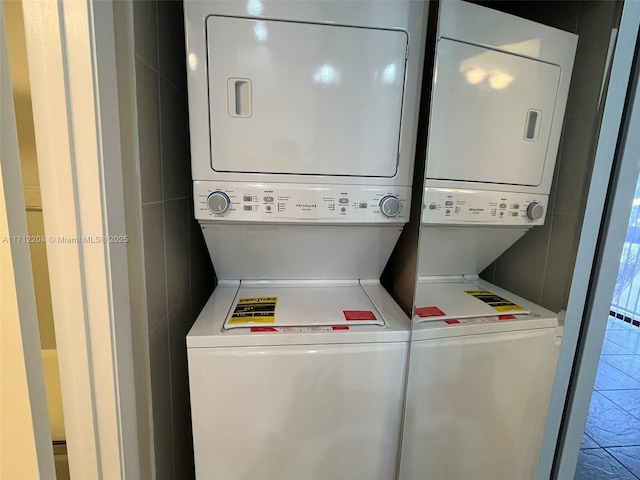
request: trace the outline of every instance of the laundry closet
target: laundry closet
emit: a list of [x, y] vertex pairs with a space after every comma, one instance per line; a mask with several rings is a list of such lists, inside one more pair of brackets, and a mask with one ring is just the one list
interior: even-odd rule
[[[199, 223], [190, 235], [203, 234], [199, 262], [210, 256], [219, 283], [187, 337], [192, 430], [197, 478], [260, 478], [393, 478], [397, 470], [405, 405], [405, 378], [410, 362], [413, 308], [437, 307], [442, 295], [412, 304], [419, 278], [406, 279], [412, 268], [407, 259], [418, 255], [418, 245], [407, 241], [412, 229], [431, 229], [423, 235], [439, 241], [418, 256], [431, 275], [476, 275], [474, 287], [460, 286], [450, 303], [463, 308], [458, 299], [480, 301], [465, 291], [487, 290], [522, 310], [505, 311], [504, 315], [533, 315], [546, 334], [545, 352], [556, 356], [557, 314], [566, 304], [572, 259], [576, 252], [583, 201], [555, 187], [576, 180], [576, 165], [587, 195], [590, 152], [565, 146], [577, 128], [587, 125], [590, 131], [598, 124], [597, 87], [590, 72], [604, 69], [610, 31], [589, 29], [573, 20], [608, 14], [615, 24], [616, 4], [608, 2], [554, 8], [551, 3], [535, 8], [511, 2], [482, 5], [593, 39], [579, 46], [569, 91], [561, 60], [544, 58], [521, 68], [556, 91], [504, 125], [518, 131], [523, 146], [546, 151], [552, 143], [560, 151], [556, 167], [527, 170], [494, 167], [500, 178], [482, 176], [491, 170], [443, 161], [422, 165], [427, 148], [446, 149], [452, 142], [427, 146], [426, 127], [431, 112], [418, 111], [420, 94], [430, 102], [432, 71], [422, 69], [435, 45], [433, 8], [419, 2], [322, 2], [250, 2], [185, 2], [186, 65], [193, 188], [188, 214]], [[484, 200], [504, 216], [501, 227], [477, 229], [488, 234], [480, 241], [494, 249], [484, 258], [464, 258], [442, 232], [466, 227], [451, 224], [457, 202], [474, 203], [445, 190], [460, 189], [477, 180], [494, 184], [544, 185], [544, 192], [515, 188]], [[494, 60], [519, 65], [527, 55], [506, 41], [482, 52], [474, 39], [446, 37], [440, 56], [460, 65], [447, 72], [496, 90], [508, 90], [508, 76], [481, 74], [464, 59]], [[455, 140], [456, 157], [494, 160], [501, 150], [497, 142], [482, 151]], [[478, 122], [469, 100], [469, 112], [442, 126], [441, 139], [463, 122]], [[563, 94], [566, 108], [563, 140], [547, 121], [562, 122], [563, 112], [554, 113]], [[459, 310], [416, 326], [466, 318]], [[445, 261], [468, 265], [473, 260], [471, 270], [443, 271]], [[434, 111], [446, 110], [450, 99], [445, 91]], [[558, 199], [575, 208], [571, 213], [558, 210]], [[494, 135], [492, 122], [483, 122], [484, 134]], [[456, 240], [469, 241], [469, 236], [453, 235]], [[516, 242], [492, 263], [492, 258]], [[188, 433], [175, 427], [173, 435]], [[453, 188], [441, 183], [454, 180]]]

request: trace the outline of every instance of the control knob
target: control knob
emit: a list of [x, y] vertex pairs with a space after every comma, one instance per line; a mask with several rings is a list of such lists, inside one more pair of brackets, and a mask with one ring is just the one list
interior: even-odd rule
[[526, 214], [529, 219], [533, 221], [538, 220], [544, 216], [544, 208], [539, 202], [533, 201], [527, 207]]
[[230, 199], [227, 194], [221, 191], [214, 191], [208, 196], [207, 200], [207, 204], [209, 208], [213, 213], [217, 214], [221, 214], [225, 212], [229, 207], [230, 203]]
[[391, 195], [387, 195], [381, 199], [379, 204], [382, 214], [388, 217], [394, 217], [399, 214], [401, 207], [400, 200], [395, 196]]

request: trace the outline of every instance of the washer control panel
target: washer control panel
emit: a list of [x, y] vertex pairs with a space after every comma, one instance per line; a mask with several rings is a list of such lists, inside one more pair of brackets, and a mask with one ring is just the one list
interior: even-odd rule
[[531, 226], [544, 224], [548, 195], [505, 192], [435, 188], [428, 187], [424, 189], [422, 220], [422, 224], [481, 224], [513, 226], [522, 225]]
[[366, 186], [350, 185], [285, 184], [195, 181], [194, 186], [195, 217], [200, 220], [279, 222], [294, 221], [336, 223], [406, 223], [408, 217], [411, 189], [407, 187]]

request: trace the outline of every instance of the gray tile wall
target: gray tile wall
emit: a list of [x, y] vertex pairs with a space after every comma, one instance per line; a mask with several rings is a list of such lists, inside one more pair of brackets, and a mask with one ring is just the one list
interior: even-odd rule
[[156, 479], [194, 479], [193, 456], [185, 336], [215, 286], [215, 276], [199, 226], [193, 218], [191, 183], [183, 13], [181, 1], [133, 0], [133, 13], [137, 122], [140, 186], [142, 207], [144, 270], [148, 319], [149, 354]]
[[599, 99], [612, 27], [617, 25], [620, 3], [611, 1], [571, 2], [531, 2], [537, 4], [532, 8], [523, 2], [499, 2], [493, 6], [579, 35], [578, 45], [562, 136], [549, 203], [545, 225], [533, 229], [508, 250], [482, 273], [481, 277], [554, 311], [566, 309], [593, 165], [595, 141], [600, 121]]

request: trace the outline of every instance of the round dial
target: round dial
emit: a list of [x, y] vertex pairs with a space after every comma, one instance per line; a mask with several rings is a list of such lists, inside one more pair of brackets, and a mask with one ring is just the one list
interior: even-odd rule
[[401, 207], [400, 202], [398, 198], [392, 195], [387, 195], [381, 199], [379, 206], [380, 206], [381, 213], [387, 217], [394, 217], [399, 214]]
[[230, 200], [227, 194], [221, 191], [214, 191], [208, 196], [207, 200], [207, 204], [209, 208], [213, 213], [220, 214], [224, 213], [228, 209], [230, 204]]
[[527, 211], [526, 213], [528, 218], [533, 221], [540, 219], [544, 216], [544, 207], [538, 202], [533, 201], [527, 207]]

